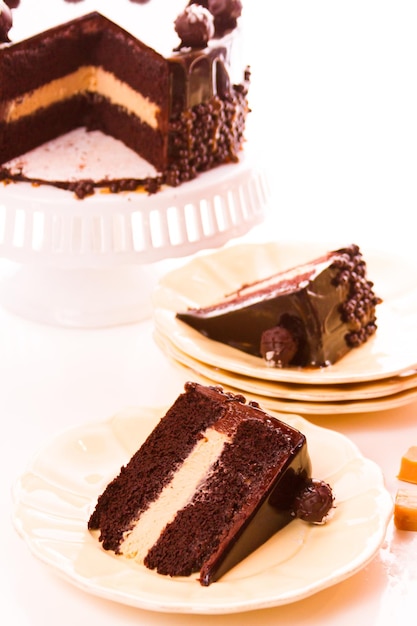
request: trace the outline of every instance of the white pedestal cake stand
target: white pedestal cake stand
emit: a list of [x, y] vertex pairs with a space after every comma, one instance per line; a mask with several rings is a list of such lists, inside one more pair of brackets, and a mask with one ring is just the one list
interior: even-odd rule
[[11, 270], [1, 283], [0, 302], [6, 309], [32, 320], [68, 327], [98, 327], [134, 322], [148, 317], [151, 312], [151, 292], [157, 281], [163, 260], [184, 257], [201, 250], [222, 246], [231, 239], [242, 236], [264, 219], [268, 189], [264, 174], [246, 154], [238, 164], [222, 166], [176, 188], [165, 189], [154, 195], [138, 192], [114, 194], [99, 192], [82, 200], [76, 199], [72, 193], [48, 186], [35, 187], [28, 183], [13, 183], [0, 186], [0, 256], [7, 260]]

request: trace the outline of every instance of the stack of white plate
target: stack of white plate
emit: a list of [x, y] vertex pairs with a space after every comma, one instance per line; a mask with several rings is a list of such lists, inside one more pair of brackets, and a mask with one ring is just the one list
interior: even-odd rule
[[406, 404], [417, 398], [417, 266], [403, 257], [367, 250], [360, 245], [368, 270], [368, 279], [373, 281], [375, 292], [384, 300], [377, 308], [377, 332], [365, 345], [353, 350], [338, 362], [326, 368], [271, 368], [266, 366], [263, 360], [207, 338], [176, 318], [176, 313], [191, 307], [202, 307], [222, 301], [225, 295], [250, 282], [313, 259], [327, 251], [355, 243], [350, 241], [330, 244], [279, 243], [241, 244], [197, 256], [186, 264], [163, 277], [154, 295], [155, 340], [162, 350], [180, 366], [189, 369], [191, 378], [207, 384], [217, 384], [228, 390], [245, 394], [248, 399], [258, 401], [265, 409], [308, 414], [356, 413], [388, 409]]

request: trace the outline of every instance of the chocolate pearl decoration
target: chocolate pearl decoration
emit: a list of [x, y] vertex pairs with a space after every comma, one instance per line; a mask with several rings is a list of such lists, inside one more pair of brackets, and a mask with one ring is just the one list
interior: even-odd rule
[[242, 10], [242, 4], [240, 0], [208, 0], [207, 4], [209, 10], [214, 16], [218, 16], [227, 17], [232, 19], [236, 19], [241, 16]]
[[340, 308], [341, 320], [347, 325], [348, 331], [345, 337], [347, 344], [351, 347], [357, 347], [366, 342], [369, 337], [375, 334], [377, 327], [375, 313], [375, 307], [383, 301], [373, 293], [373, 282], [366, 280], [366, 266], [359, 248], [355, 243], [341, 251], [340, 256], [331, 264], [338, 269], [338, 274], [333, 281], [335, 286], [343, 285], [349, 287], [349, 293], [347, 298]]
[[214, 15], [215, 37], [221, 37], [227, 33], [235, 29], [237, 25], [237, 21], [242, 12], [242, 4], [240, 0], [208, 0], [207, 4], [209, 11]]
[[315, 479], [311, 479], [300, 491], [294, 500], [292, 515], [297, 518], [310, 523], [323, 523], [326, 517], [333, 506], [334, 498], [330, 485], [323, 481]]
[[177, 18], [174, 23], [176, 31], [181, 40], [181, 47], [200, 48], [204, 48], [207, 44], [214, 34], [214, 22], [212, 14], [206, 8], [194, 4], [187, 7]]
[[0, 42], [6, 43], [10, 41], [8, 34], [13, 24], [12, 14], [11, 10], [7, 4], [1, 0], [0, 1]]

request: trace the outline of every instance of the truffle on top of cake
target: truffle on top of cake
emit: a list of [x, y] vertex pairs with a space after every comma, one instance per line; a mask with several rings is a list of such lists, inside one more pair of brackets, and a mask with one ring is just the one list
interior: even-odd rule
[[[1, 175], [3, 179], [26, 180], [22, 156], [40, 145], [77, 127], [101, 130], [121, 141], [155, 167], [158, 173], [152, 177], [115, 181], [110, 176], [102, 181], [86, 181], [88, 192], [96, 186], [106, 186], [115, 191], [143, 186], [149, 191], [156, 191], [164, 184], [176, 186], [220, 164], [237, 162], [243, 146], [246, 115], [249, 111], [247, 99], [249, 71], [235, 55], [236, 31], [220, 31], [210, 7], [224, 19], [227, 13], [235, 15], [238, 2], [207, 3], [207, 8], [198, 3], [169, 2], [169, 16], [175, 7], [177, 20], [166, 18], [158, 0], [152, 0], [146, 4], [103, 2], [99, 4], [103, 15], [83, 12], [96, 3], [85, 0], [75, 3], [55, 1], [49, 11], [42, 12], [42, 18], [38, 23], [36, 11], [32, 22], [28, 20], [27, 5], [23, 2], [13, 12], [13, 27], [4, 26], [13, 41], [0, 47], [0, 151]], [[177, 41], [169, 50], [161, 54], [158, 46], [148, 46], [149, 35], [156, 32], [160, 42]], [[144, 114], [143, 100], [157, 106], [153, 123]], [[156, 102], [152, 91], [142, 93], [142, 88], [147, 82], [164, 94]], [[69, 188], [73, 187], [70, 181], [36, 179], [37, 183], [43, 182]], [[155, 75], [152, 68], [159, 56], [161, 69]], [[29, 23], [35, 36], [26, 38]], [[82, 194], [82, 185], [77, 180], [77, 193]], [[44, 21], [52, 27], [42, 31]], [[144, 41], [137, 34], [145, 29]], [[105, 79], [96, 77], [104, 69]], [[73, 17], [62, 23], [63, 15]], [[168, 24], [171, 37], [165, 36]], [[175, 32], [175, 21], [180, 33]]]
[[345, 248], [330, 252], [309, 262], [243, 286], [225, 297], [223, 301], [209, 306], [177, 312], [176, 317], [209, 338], [218, 341], [265, 360], [266, 365], [274, 367], [301, 366], [306, 367], [323, 367], [335, 363], [350, 351], [364, 344], [376, 331], [376, 307], [382, 300], [373, 292], [373, 284], [367, 277], [366, 263], [358, 246], [353, 244]]
[[297, 518], [310, 523], [325, 523], [334, 504], [332, 488], [322, 480], [312, 479], [308, 443], [303, 433], [262, 410], [256, 402], [247, 402], [243, 396], [225, 392], [221, 388], [189, 382], [143, 444], [100, 495], [88, 524], [90, 530], [99, 530], [99, 539], [105, 549], [134, 560], [163, 575], [174, 576], [189, 576], [196, 573], [201, 584], [206, 586], [215, 581], [288, 523]]
[[0, 0], [0, 43], [5, 42], [10, 42], [9, 36], [9, 32], [12, 26], [13, 22], [12, 13], [10, 7], [2, 0]]

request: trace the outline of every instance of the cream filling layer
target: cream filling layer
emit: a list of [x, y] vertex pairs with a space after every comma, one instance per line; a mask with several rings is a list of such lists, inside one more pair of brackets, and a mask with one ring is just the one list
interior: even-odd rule
[[123, 541], [120, 546], [120, 551], [125, 557], [132, 558], [142, 563], [150, 549], [156, 542], [164, 529], [174, 518], [177, 512], [187, 505], [191, 500], [197, 488], [202, 485], [210, 469], [219, 457], [225, 444], [230, 440], [228, 436], [209, 427], [204, 433], [203, 438], [199, 440], [193, 450], [176, 473], [170, 483], [165, 487], [156, 501], [150, 505], [148, 509], [142, 513], [134, 525], [133, 529], [125, 532]]
[[14, 122], [26, 116], [33, 114], [41, 108], [50, 106], [80, 94], [90, 93], [97, 94], [105, 98], [115, 105], [121, 106], [138, 117], [154, 129], [158, 128], [158, 120], [159, 106], [143, 96], [128, 85], [120, 81], [111, 73], [106, 71], [102, 68], [93, 66], [83, 66], [74, 72], [55, 80], [6, 103], [2, 108], [5, 112], [4, 120], [8, 123]]

